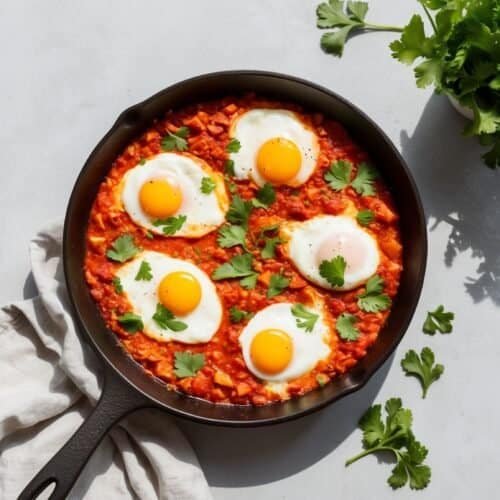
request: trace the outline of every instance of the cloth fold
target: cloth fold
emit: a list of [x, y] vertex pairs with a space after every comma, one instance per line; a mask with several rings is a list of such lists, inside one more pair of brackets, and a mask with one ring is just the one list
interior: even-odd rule
[[[100, 364], [92, 350], [80, 341], [72, 319], [64, 284], [61, 257], [62, 224], [58, 220], [40, 231], [30, 243], [30, 254], [33, 276], [39, 293], [38, 297], [4, 306], [0, 311], [0, 437], [0, 499], [15, 499], [29, 481], [76, 430], [97, 400], [100, 394], [99, 379]], [[148, 409], [135, 412], [116, 425], [95, 451], [69, 495], [71, 499], [98, 498], [129, 499], [208, 500], [212, 498], [208, 486], [193, 450], [170, 416], [161, 411]]]

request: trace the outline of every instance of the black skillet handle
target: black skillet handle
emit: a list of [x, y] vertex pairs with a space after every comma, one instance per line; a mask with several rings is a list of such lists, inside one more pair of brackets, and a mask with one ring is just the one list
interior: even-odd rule
[[83, 468], [94, 450], [112, 426], [124, 416], [137, 409], [152, 406], [151, 401], [137, 391], [133, 390], [110, 368], [106, 367], [102, 393], [100, 398], [92, 412], [67, 442], [30, 482], [19, 496], [17, 500], [32, 500], [37, 498], [43, 491], [54, 483], [57, 484], [48, 500], [65, 500], [68, 494]]

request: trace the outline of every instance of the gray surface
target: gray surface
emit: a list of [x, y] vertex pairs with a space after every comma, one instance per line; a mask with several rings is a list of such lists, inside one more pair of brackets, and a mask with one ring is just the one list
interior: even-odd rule
[[[475, 141], [460, 137], [463, 122], [444, 98], [416, 89], [411, 71], [391, 59], [387, 46], [392, 34], [374, 34], [353, 38], [342, 61], [323, 54], [318, 47], [319, 33], [314, 26], [314, 0], [285, 0], [242, 2], [226, 0], [180, 2], [119, 0], [82, 2], [2, 0], [0, 7], [0, 45], [2, 52], [0, 154], [1, 161], [0, 218], [2, 277], [0, 284], [0, 303], [34, 294], [29, 274], [27, 242], [42, 223], [63, 213], [71, 186], [88, 153], [123, 108], [182, 78], [219, 69], [251, 68], [274, 70], [301, 76], [334, 89], [360, 106], [382, 126], [407, 158], [421, 191], [429, 221], [430, 258], [423, 296], [413, 324], [397, 352], [365, 389], [320, 413], [280, 427], [238, 431], [182, 423], [198, 453], [217, 500], [273, 499], [340, 498], [348, 500], [398, 498], [452, 499], [493, 498], [500, 487], [498, 451], [500, 408], [496, 385], [500, 347], [497, 307], [500, 303], [499, 216], [500, 175], [481, 166]], [[353, 424], [372, 400], [381, 401], [398, 394], [414, 411], [416, 432], [430, 449], [429, 461], [433, 469], [433, 484], [422, 494], [405, 491], [394, 493], [384, 484], [391, 466], [370, 457], [344, 471], [343, 461], [359, 449], [360, 437]], [[407, 349], [430, 345], [447, 368], [442, 380], [431, 389], [428, 399], [422, 402], [416, 380], [404, 378], [398, 363]], [[458, 314], [453, 335], [429, 337], [419, 331], [426, 310], [442, 302]], [[373, 21], [403, 23], [415, 8], [415, 2], [380, 0], [370, 2]]]

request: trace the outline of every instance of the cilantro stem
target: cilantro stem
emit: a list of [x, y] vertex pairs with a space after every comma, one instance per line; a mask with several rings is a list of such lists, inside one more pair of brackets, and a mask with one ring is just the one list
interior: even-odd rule
[[429, 20], [432, 27], [434, 31], [434, 33], [437, 33], [437, 27], [434, 20], [427, 7], [423, 4], [421, 4], [427, 17]]
[[395, 26], [387, 25], [383, 25], [372, 23], [365, 23], [363, 27], [363, 29], [375, 30], [386, 31], [399, 32], [403, 32], [403, 28]]
[[388, 446], [389, 443], [404, 436], [405, 432], [401, 429], [388, 439], [383, 442], [383, 445], [379, 445], [368, 449], [356, 455], [347, 461], [346, 460], [345, 466], [349, 466], [356, 461], [372, 453], [379, 451], [391, 451], [395, 454], [398, 459], [400, 457], [398, 450], [392, 447]]
[[395, 449], [389, 446], [377, 446], [372, 448], [365, 450], [346, 461], [345, 464], [346, 467], [357, 461], [362, 458], [369, 455], [370, 454], [380, 451], [388, 451], [393, 452], [396, 456], [397, 459], [399, 456], [399, 452]]

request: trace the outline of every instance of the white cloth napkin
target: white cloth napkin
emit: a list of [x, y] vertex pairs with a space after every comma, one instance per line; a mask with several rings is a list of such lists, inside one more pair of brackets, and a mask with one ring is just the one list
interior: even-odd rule
[[[0, 311], [0, 498], [7, 500], [15, 499], [29, 481], [65, 442], [81, 423], [97, 400], [100, 392], [98, 377], [100, 364], [91, 350], [79, 341], [72, 318], [68, 312], [68, 301], [62, 277], [61, 254], [62, 225], [57, 221], [39, 232], [30, 244], [32, 270], [39, 294], [36, 298], [5, 306]], [[171, 418], [164, 412], [149, 409], [138, 411], [120, 422], [100, 444], [69, 495], [70, 499], [129, 499], [208, 500], [212, 498], [206, 481], [192, 449]]]

